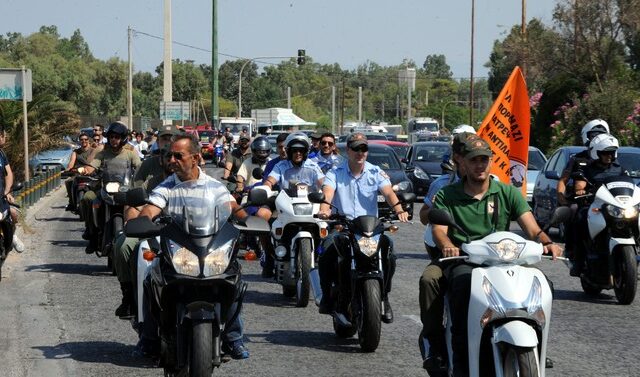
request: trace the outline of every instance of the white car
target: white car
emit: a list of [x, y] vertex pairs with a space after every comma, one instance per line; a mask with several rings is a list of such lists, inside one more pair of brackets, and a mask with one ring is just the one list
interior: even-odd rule
[[547, 159], [545, 155], [537, 148], [529, 145], [528, 158], [527, 174], [526, 183], [527, 187], [526, 192], [526, 198], [531, 207], [533, 196], [533, 192], [538, 175], [543, 168], [546, 163]]

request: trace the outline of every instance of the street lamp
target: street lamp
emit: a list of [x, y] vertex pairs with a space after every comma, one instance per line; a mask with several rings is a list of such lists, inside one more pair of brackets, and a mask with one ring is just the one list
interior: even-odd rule
[[260, 59], [283, 59], [296, 58], [298, 57], [284, 56], [265, 56], [261, 57], [256, 57], [248, 59], [242, 66], [240, 70], [239, 76], [238, 95], [238, 117], [242, 117], [242, 75], [243, 71], [247, 64], [255, 60]]

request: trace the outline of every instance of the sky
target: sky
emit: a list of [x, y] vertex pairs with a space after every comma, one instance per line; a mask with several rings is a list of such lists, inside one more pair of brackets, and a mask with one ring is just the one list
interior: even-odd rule
[[[414, 60], [420, 67], [429, 54], [443, 54], [455, 77], [470, 77], [471, 0], [320, 0], [218, 0], [218, 40], [219, 64], [230, 58], [225, 55], [249, 58], [261, 56], [295, 56], [298, 49], [303, 49], [316, 62], [324, 64], [338, 63], [342, 68], [353, 69], [369, 60], [384, 66], [400, 64], [405, 58]], [[105, 59], [115, 56], [127, 61], [127, 27], [162, 38], [164, 0], [0, 0], [2, 18], [0, 33], [17, 32], [27, 35], [37, 31], [42, 25], [56, 25], [61, 37], [69, 37], [79, 28], [95, 57]], [[212, 0], [172, 0], [172, 40], [195, 48], [173, 45], [173, 58], [211, 64]], [[503, 38], [513, 25], [520, 23], [522, 0], [475, 0], [475, 39], [474, 77], [487, 77], [487, 69], [483, 66], [488, 60], [494, 41]], [[141, 34], [135, 34], [132, 51], [135, 71], [153, 71], [163, 60], [162, 40]], [[556, 0], [528, 0], [526, 19], [537, 18], [549, 25]], [[266, 62], [277, 63], [283, 59], [260, 59]]]

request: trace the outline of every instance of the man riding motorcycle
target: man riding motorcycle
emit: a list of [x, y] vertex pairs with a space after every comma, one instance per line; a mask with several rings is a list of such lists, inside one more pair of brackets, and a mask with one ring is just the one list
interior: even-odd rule
[[[98, 169], [103, 169], [109, 165], [111, 161], [122, 162], [128, 162], [133, 169], [137, 169], [141, 165], [141, 161], [136, 152], [131, 148], [125, 148], [128, 132], [127, 126], [121, 122], [115, 122], [110, 124], [105, 134], [108, 140], [108, 142], [103, 150], [97, 154], [88, 166], [78, 168], [78, 173], [82, 175], [88, 175], [92, 174]], [[100, 230], [93, 225], [92, 203], [97, 197], [97, 193], [93, 191], [88, 191], [84, 196], [80, 204], [80, 209], [82, 212], [86, 228], [82, 238], [90, 241], [85, 250], [86, 253], [93, 253], [99, 246], [100, 235]]]
[[250, 141], [250, 137], [245, 135], [241, 135], [238, 142], [238, 148], [234, 149], [231, 153], [227, 154], [224, 171], [223, 174], [222, 179], [225, 180], [230, 176], [236, 175], [240, 167], [244, 161], [251, 157]]
[[[462, 151], [463, 158], [459, 160], [464, 171], [464, 178], [459, 182], [442, 188], [436, 195], [433, 208], [443, 209], [449, 212], [457, 223], [468, 235], [470, 240], [476, 240], [496, 231], [507, 231], [511, 220], [516, 220], [529, 239], [536, 239], [542, 243], [545, 253], [552, 253], [554, 258], [561, 255], [562, 249], [553, 243], [547, 234], [540, 229], [525, 199], [515, 187], [493, 180], [490, 175], [492, 151], [487, 142], [478, 138], [465, 141]], [[445, 273], [449, 287], [449, 305], [452, 318], [452, 339], [454, 376], [468, 376], [467, 316], [471, 289], [471, 274], [474, 266], [460, 261], [445, 269]], [[443, 257], [460, 256], [460, 245], [468, 240], [464, 234], [445, 225], [433, 225], [433, 238]]]
[[[592, 160], [581, 169], [584, 179], [578, 177], [574, 183], [575, 196], [579, 196], [587, 194], [587, 189], [594, 194], [607, 178], [612, 177], [616, 177], [625, 174], [624, 168], [616, 162], [617, 152], [619, 145], [618, 140], [610, 134], [601, 134], [594, 137], [590, 142], [588, 151]], [[581, 242], [577, 242], [574, 251], [574, 258], [573, 265], [570, 271], [570, 276], [580, 276], [584, 268], [585, 262], [585, 251]], [[577, 234], [584, 234], [583, 231], [588, 233], [587, 218], [587, 211], [590, 203], [588, 201], [580, 204], [582, 204], [578, 210], [576, 228], [572, 230]]]
[[[169, 152], [165, 154], [169, 164], [174, 173], [153, 190], [149, 197], [148, 204], [143, 207], [140, 216], [146, 216], [152, 219], [160, 215], [163, 210], [172, 213], [181, 213], [182, 208], [173, 208], [168, 200], [170, 190], [179, 183], [192, 180], [215, 180], [204, 173], [199, 167], [200, 153], [199, 143], [187, 135], [180, 135], [172, 143]], [[243, 342], [243, 325], [240, 312], [233, 323], [227, 324], [225, 331], [225, 340], [223, 344], [223, 351], [235, 359], [245, 359], [249, 357], [249, 352]], [[144, 315], [145, 321], [139, 344], [139, 349], [144, 354], [152, 354], [159, 351], [158, 324], [154, 322], [152, 315]], [[232, 196], [221, 187], [221, 192], [226, 192], [229, 204], [236, 217], [242, 219], [247, 217], [246, 211], [242, 210], [234, 211], [240, 207]], [[234, 304], [229, 312], [233, 313], [236, 309]], [[186, 195], [198, 195], [198, 192], [191, 192]], [[145, 310], [150, 309], [145, 304]]]
[[[347, 159], [338, 166], [327, 173], [325, 184], [322, 189], [326, 202], [334, 205], [339, 213], [346, 215], [350, 220], [365, 215], [378, 216], [378, 205], [377, 201], [378, 193], [383, 195], [400, 220], [404, 222], [408, 221], [408, 213], [404, 211], [392, 187], [388, 176], [382, 169], [367, 162], [368, 148], [368, 142], [366, 136], [361, 133], [353, 133], [347, 139]], [[323, 314], [332, 314], [334, 306], [330, 293], [332, 284], [337, 272], [338, 253], [334, 246], [328, 246], [321, 255], [319, 261], [320, 282], [323, 294], [319, 308], [319, 312]], [[380, 247], [383, 252], [384, 288], [383, 296], [384, 310], [383, 321], [390, 324], [393, 320], [393, 314], [388, 295], [391, 289], [391, 283], [396, 265], [392, 242], [388, 236], [383, 235], [380, 240]], [[323, 243], [323, 245], [337, 245], [344, 244], [345, 235], [334, 231]], [[322, 203], [318, 216], [325, 219], [332, 213], [329, 204]], [[337, 307], [338, 313], [343, 308]], [[328, 241], [333, 238], [333, 243]]]
[[[593, 119], [585, 124], [581, 131], [582, 143], [588, 148], [576, 154], [570, 158], [563, 170], [557, 185], [557, 200], [559, 205], [569, 206], [572, 204], [568, 198], [571, 197], [571, 193], [567, 191], [567, 185], [573, 173], [585, 167], [591, 160], [589, 150], [590, 141], [599, 134], [609, 134], [609, 126], [607, 122], [601, 119]], [[578, 208], [573, 204], [574, 216], [565, 224], [565, 253], [569, 258], [573, 260], [573, 253], [574, 245], [577, 243], [576, 234], [574, 230], [575, 224], [575, 212]]]
[[[311, 191], [319, 191], [322, 186], [324, 175], [318, 165], [314, 162], [307, 158], [309, 153], [310, 143], [308, 138], [304, 133], [296, 132], [286, 137], [284, 144], [286, 149], [287, 159], [276, 164], [263, 183], [270, 188], [272, 188], [277, 185], [280, 189], [288, 189], [291, 184], [304, 183], [308, 185]], [[273, 255], [269, 251], [264, 262], [262, 277], [273, 277], [274, 262]], [[262, 207], [256, 215], [268, 221], [271, 217], [272, 213], [270, 209]], [[264, 250], [270, 250], [270, 247]]]
[[335, 137], [332, 133], [327, 133], [322, 134], [319, 141], [319, 150], [311, 159], [317, 163], [325, 174], [330, 170], [338, 165], [345, 159], [336, 152]]
[[[87, 163], [91, 162], [94, 154], [93, 148], [91, 147], [90, 138], [86, 133], [82, 133], [79, 135], [80, 147], [72, 151], [72, 153], [69, 162], [66, 168], [67, 171], [73, 171]], [[67, 192], [68, 200], [68, 204], [64, 210], [73, 211], [76, 209], [77, 203], [75, 203], [75, 197], [73, 188], [74, 176], [71, 176], [65, 180], [65, 185]]]
[[271, 145], [268, 139], [263, 136], [261, 136], [254, 139], [250, 146], [251, 152], [251, 158], [245, 160], [237, 171], [237, 182], [236, 191], [242, 193], [246, 187], [249, 187], [262, 180], [254, 178], [252, 173], [255, 168], [265, 169], [265, 165], [269, 160], [269, 156], [271, 152]]

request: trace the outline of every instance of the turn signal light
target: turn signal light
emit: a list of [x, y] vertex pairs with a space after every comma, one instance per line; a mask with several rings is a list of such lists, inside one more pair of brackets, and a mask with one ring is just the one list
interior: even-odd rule
[[601, 212], [600, 211], [600, 208], [595, 207], [595, 208], [592, 209], [592, 212], [597, 213]]
[[393, 225], [389, 227], [389, 232], [393, 234], [393, 233], [397, 232], [399, 228], [397, 227], [399, 226]]
[[257, 259], [257, 255], [256, 254], [253, 250], [248, 250], [244, 255], [244, 259], [247, 260], [252, 261]]
[[328, 229], [326, 228], [321, 228], [320, 231], [320, 238], [326, 238], [328, 234]]
[[148, 249], [144, 249], [142, 250], [143, 254], [143, 259], [150, 262], [156, 257], [156, 254], [152, 251]]

